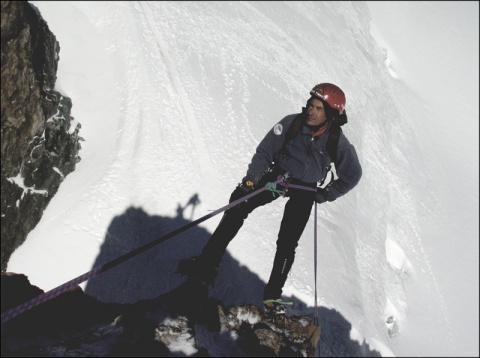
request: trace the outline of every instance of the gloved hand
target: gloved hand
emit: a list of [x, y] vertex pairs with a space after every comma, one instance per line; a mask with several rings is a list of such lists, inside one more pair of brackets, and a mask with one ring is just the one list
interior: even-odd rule
[[249, 179], [250, 178], [245, 177], [242, 181], [236, 188], [233, 192], [230, 198], [230, 202], [237, 200], [251, 192], [255, 189], [254, 184], [255, 186], [254, 181]]
[[326, 196], [325, 189], [323, 188], [317, 188], [317, 191], [315, 195], [315, 201], [319, 204], [321, 204], [327, 201]]
[[245, 177], [242, 181], [242, 183], [238, 186], [247, 193], [251, 192], [251, 191], [255, 190], [256, 181], [253, 180], [249, 178]]

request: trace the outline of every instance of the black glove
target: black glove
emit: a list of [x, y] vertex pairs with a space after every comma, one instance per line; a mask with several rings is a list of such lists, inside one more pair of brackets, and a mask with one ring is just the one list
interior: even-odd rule
[[245, 177], [242, 181], [232, 193], [230, 198], [230, 202], [232, 202], [236, 200], [241, 198], [254, 190], [254, 182], [251, 180]]
[[255, 190], [256, 181], [253, 180], [249, 178], [245, 177], [242, 181], [242, 183], [238, 186], [247, 193], [251, 192], [254, 190]]
[[327, 201], [325, 193], [325, 189], [323, 188], [317, 188], [317, 191], [315, 195], [315, 201], [319, 204], [321, 204]]

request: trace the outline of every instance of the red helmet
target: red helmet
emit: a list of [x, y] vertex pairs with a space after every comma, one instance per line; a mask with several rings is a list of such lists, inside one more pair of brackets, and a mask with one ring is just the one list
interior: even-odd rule
[[337, 86], [333, 84], [329, 83], [321, 83], [314, 86], [310, 93], [314, 97], [316, 97], [325, 101], [329, 104], [331, 108], [336, 109], [341, 113], [342, 113], [345, 107], [346, 103], [346, 98], [344, 92]]

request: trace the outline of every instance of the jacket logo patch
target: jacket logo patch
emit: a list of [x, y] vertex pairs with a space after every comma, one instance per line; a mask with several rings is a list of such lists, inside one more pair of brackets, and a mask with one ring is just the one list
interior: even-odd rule
[[283, 127], [282, 124], [279, 123], [274, 126], [273, 130], [276, 135], [281, 135], [283, 131]]

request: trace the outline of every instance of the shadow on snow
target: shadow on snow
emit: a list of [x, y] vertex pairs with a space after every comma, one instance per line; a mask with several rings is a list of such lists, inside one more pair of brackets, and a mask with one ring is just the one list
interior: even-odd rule
[[[179, 260], [199, 254], [210, 237], [211, 233], [197, 225], [112, 268], [89, 280], [85, 289], [86, 294], [106, 303], [114, 302], [124, 304], [135, 303], [142, 300], [149, 300], [179, 289], [187, 280], [175, 272]], [[140, 208], [129, 207], [122, 215], [115, 217], [110, 225], [99, 255], [94, 264], [95, 268], [192, 222], [195, 207], [199, 200], [196, 193], [184, 206], [178, 204], [176, 217], [150, 216]], [[262, 308], [262, 294], [265, 284], [258, 276], [233, 258], [227, 251], [223, 257], [214, 286], [210, 288], [209, 296], [219, 301], [225, 306], [252, 304]], [[356, 341], [350, 339], [351, 324], [336, 310], [323, 307], [318, 307], [319, 321], [322, 332], [316, 353], [321, 356], [379, 356], [378, 352], [370, 350], [365, 342], [361, 345]], [[283, 298], [294, 303], [289, 307], [290, 314], [314, 316], [314, 309], [294, 296]], [[186, 213], [190, 214], [190, 220], [184, 217]], [[186, 209], [191, 206], [191, 211]]]

